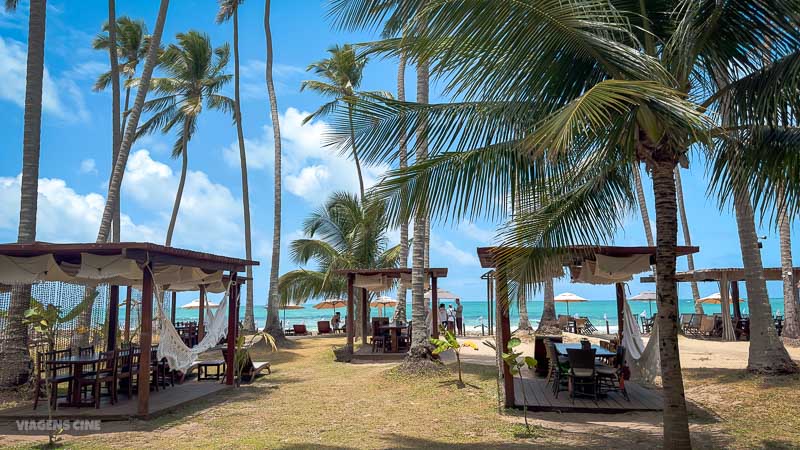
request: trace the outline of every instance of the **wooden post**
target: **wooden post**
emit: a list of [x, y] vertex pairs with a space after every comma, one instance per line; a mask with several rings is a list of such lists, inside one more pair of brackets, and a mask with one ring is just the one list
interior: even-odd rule
[[618, 332], [619, 342], [621, 345], [623, 336], [624, 326], [624, 308], [625, 300], [624, 283], [616, 283], [616, 292], [617, 308], [618, 328]]
[[[503, 271], [499, 270], [496, 273], [495, 286], [496, 295], [495, 300], [496, 332], [497, 334], [496, 341], [498, 349], [496, 350], [501, 354], [507, 351], [507, 347], [511, 337], [508, 294], [506, 275]], [[497, 362], [502, 365], [504, 400], [504, 407], [513, 407], [515, 404], [514, 380], [509, 367], [500, 357]]]
[[228, 318], [227, 349], [226, 374], [226, 385], [234, 385], [235, 344], [238, 332], [238, 291], [237, 274], [231, 271], [230, 276], [231, 284], [229, 289]]
[[437, 277], [431, 276], [431, 291], [432, 313], [432, 338], [439, 338], [439, 324], [440, 320], [438, 317], [438, 286]]
[[119, 286], [113, 284], [110, 288], [110, 292], [108, 316], [108, 325], [107, 342], [106, 351], [115, 351], [116, 347], [119, 325]]
[[355, 275], [350, 272], [347, 276], [347, 296], [346, 319], [345, 325], [347, 334], [347, 347], [352, 353], [354, 344], [354, 321], [353, 317], [354, 313], [354, 286], [353, 286]]
[[171, 308], [170, 315], [171, 323], [174, 325], [176, 322], [176, 314], [177, 292], [172, 290], [171, 295]]
[[130, 343], [130, 325], [132, 302], [132, 290], [133, 290], [131, 286], [127, 286], [126, 289], [125, 314], [125, 320], [124, 339], [126, 343]]
[[367, 319], [368, 297], [368, 293], [366, 288], [361, 288], [361, 294], [360, 317], [362, 336], [362, 344], [367, 345], [368, 323]]
[[141, 353], [139, 363], [139, 369], [137, 389], [138, 405], [138, 414], [145, 417], [149, 411], [150, 379], [151, 362], [152, 324], [153, 298], [153, 281], [152, 274], [148, 266], [144, 266], [143, 271], [141, 308], [140, 345]]
[[488, 334], [491, 335], [495, 334], [495, 311], [494, 313], [495, 293], [494, 289], [495, 281], [495, 277], [494, 279], [495, 272], [493, 271], [490, 275], [488, 282], [489, 296], [488, 323], [489, 329]]
[[204, 317], [206, 301], [206, 285], [200, 285], [199, 304], [198, 330], [198, 341], [202, 340], [204, 336]]
[[733, 309], [734, 317], [737, 321], [741, 320], [740, 292], [739, 289], [738, 281], [730, 281], [730, 287], [731, 297], [733, 304]]

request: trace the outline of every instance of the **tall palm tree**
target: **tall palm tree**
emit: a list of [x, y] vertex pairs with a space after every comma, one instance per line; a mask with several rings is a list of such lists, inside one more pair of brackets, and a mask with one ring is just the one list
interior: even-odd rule
[[[675, 170], [676, 197], [684, 241], [684, 245], [691, 247], [692, 243], [684, 201], [684, 197], [680, 172], [680, 167], [676, 167]], [[703, 313], [702, 305], [699, 301], [700, 297], [697, 281], [690, 281], [690, 287], [694, 304], [695, 312], [699, 314]], [[687, 254], [687, 267], [690, 272], [695, 270], [693, 254]]]
[[[407, 267], [409, 250], [409, 225], [407, 221], [402, 221], [400, 225], [400, 267]], [[403, 102], [406, 100], [405, 91], [405, 82], [406, 60], [405, 55], [401, 54], [399, 58], [397, 77], [397, 100]], [[396, 309], [395, 316], [400, 318], [405, 321], [407, 317], [406, 300], [407, 302], [407, 287], [401, 278], [398, 284], [397, 296], [398, 304]], [[399, 168], [408, 168], [408, 160], [407, 137], [404, 133], [399, 136]]]
[[[23, 134], [23, 158], [21, 184], [20, 212], [18, 230], [18, 243], [30, 243], [35, 241], [36, 231], [42, 104], [42, 91], [44, 71], [44, 49], [46, 14], [46, 0], [30, 0], [29, 10], [28, 39]], [[25, 311], [29, 308], [30, 296], [30, 286], [14, 289], [8, 310], [7, 329], [4, 337], [0, 344], [1, 356], [4, 362], [3, 368], [0, 372], [0, 387], [16, 386], [25, 382], [29, 375], [29, 366], [30, 358], [27, 346], [27, 327], [23, 322]], [[10, 12], [16, 9], [19, 0], [5, 0], [5, 9]]]
[[784, 207], [779, 213], [779, 229], [781, 264], [781, 269], [783, 280], [784, 308], [784, 321], [783, 325], [782, 336], [794, 339], [800, 337], [800, 311], [798, 311], [798, 300], [795, 293], [795, 284], [797, 281], [793, 275], [793, 265], [791, 245], [791, 219]]
[[[246, 259], [252, 259], [252, 245], [247, 162], [241, 110], [240, 87], [239, 40], [239, 28], [238, 15], [239, 7], [245, 0], [219, 0], [219, 10], [216, 20], [218, 24], [233, 19], [233, 43], [234, 65], [234, 118], [237, 128], [237, 137], [239, 149], [240, 161], [245, 238]], [[244, 322], [245, 329], [249, 331], [255, 331], [256, 327], [255, 323], [253, 302], [254, 296], [253, 283], [247, 283]], [[252, 267], [248, 266], [246, 270], [247, 277], [252, 279]]]
[[[100, 75], [93, 86], [93, 90], [102, 91], [112, 84], [112, 103], [113, 117], [112, 122], [115, 131], [113, 135], [112, 171], [115, 164], [121, 143], [130, 104], [131, 82], [136, 74], [136, 69], [140, 61], [146, 57], [150, 39], [146, 31], [146, 26], [143, 21], [124, 16], [117, 19], [109, 13], [109, 21], [103, 25], [103, 33], [96, 36], [92, 43], [93, 49], [113, 52], [110, 63], [111, 69], [107, 72]], [[120, 228], [121, 202], [117, 202], [114, 208], [114, 215], [112, 221], [112, 242], [120, 242]], [[124, 108], [120, 113], [120, 71], [118, 58], [123, 57], [121, 71], [127, 78], [124, 103]], [[109, 27], [109, 23], [116, 23], [117, 27]]]
[[[342, 46], [336, 45], [327, 50], [331, 57], [310, 64], [306, 70], [312, 71], [322, 79], [320, 80], [306, 80], [301, 83], [301, 92], [307, 89], [328, 97], [332, 97], [331, 101], [324, 104], [304, 119], [304, 124], [316, 118], [324, 117], [332, 112], [343, 103], [347, 106], [348, 115], [352, 116], [352, 108], [360, 94], [358, 90], [362, 81], [363, 70], [367, 62], [367, 58], [357, 55], [353, 47], [349, 43]], [[351, 143], [352, 155], [356, 168], [362, 201], [366, 197], [362, 170], [354, 138]]]
[[266, 63], [265, 76], [269, 99], [274, 143], [274, 212], [272, 250], [267, 308], [266, 331], [275, 338], [282, 339], [284, 335], [279, 319], [278, 312], [281, 301], [278, 289], [281, 231], [281, 139], [277, 99], [275, 92], [272, 72], [273, 64], [273, 51], [270, 18], [271, 0], [265, 0], [264, 24], [266, 48]]
[[[649, 9], [627, 10], [633, 2], [484, 0], [430, 3], [407, 27], [415, 37], [376, 43], [374, 50], [399, 51], [434, 62], [433, 73], [444, 78], [446, 91], [460, 102], [435, 105], [402, 104], [388, 100], [361, 103], [356, 112], [356, 136], [364, 162], [395, 161], [397, 157], [382, 144], [396, 138], [400, 126], [409, 131], [425, 128], [433, 155], [426, 162], [390, 174], [374, 194], [388, 200], [390, 211], [403, 215], [429, 212], [441, 220], [460, 220], [480, 214], [493, 219], [507, 215], [509, 204], [498, 204], [498, 198], [514, 200], [511, 180], [521, 180], [537, 206], [510, 221], [502, 236], [507, 250], [497, 258], [513, 279], [530, 272], [542, 274], [552, 250], [568, 245], [610, 242], [623, 216], [635, 207], [632, 170], [643, 161], [652, 178], [656, 209], [656, 245], [659, 345], [664, 391], [664, 437], [670, 448], [690, 448], [690, 443], [677, 336], [678, 303], [675, 276], [678, 223], [674, 170], [680, 163], [687, 164], [690, 149], [710, 149], [711, 139], [726, 134], [716, 115], [707, 115], [699, 111], [718, 111], [721, 97], [736, 99], [735, 124], [742, 130], [760, 127], [779, 101], [795, 101], [763, 93], [797, 89], [798, 77], [775, 77], [795, 64], [800, 36], [798, 18], [789, 5], [746, 2], [638, 2]], [[343, 142], [350, 137], [344, 116], [332, 121], [331, 139]], [[712, 75], [734, 65], [732, 84], [720, 86]], [[656, 57], [641, 51], [642, 42], [658, 41]], [[781, 351], [769, 352], [775, 368], [786, 369]], [[777, 349], [782, 345], [768, 339], [767, 346]], [[757, 320], [764, 333], [770, 327]], [[764, 68], [764, 57], [773, 63]]]
[[198, 117], [203, 110], [203, 105], [210, 110], [219, 110], [225, 113], [235, 112], [234, 100], [218, 93], [231, 79], [231, 75], [224, 72], [230, 57], [229, 45], [225, 44], [212, 50], [210, 39], [206, 34], [196, 31], [176, 34], [177, 44], [170, 44], [161, 55], [161, 67], [168, 76], [151, 80], [151, 89], [161, 96], [147, 101], [144, 105], [144, 110], [155, 112], [139, 129], [137, 137], [159, 130], [163, 133], [170, 133], [177, 125], [181, 130], [173, 147], [172, 157], [182, 157], [181, 173], [165, 242], [166, 247], [171, 245], [186, 179], [188, 168], [188, 144], [196, 130]]
[[322, 207], [310, 215], [303, 223], [304, 238], [293, 240], [290, 247], [293, 262], [301, 266], [306, 266], [313, 262], [316, 267], [311, 269], [301, 268], [288, 272], [281, 276], [279, 282], [281, 298], [291, 303], [301, 303], [312, 298], [340, 298], [347, 294], [346, 278], [336, 274], [336, 270], [355, 268], [396, 268], [400, 262], [400, 245], [388, 247], [388, 218], [383, 204], [375, 202], [364, 203], [357, 197], [349, 193], [339, 192], [331, 195]]
[[543, 295], [543, 312], [539, 324], [537, 328], [537, 332], [545, 330], [549, 328], [557, 327], [557, 320], [555, 308], [554, 293], [554, 287], [553, 278], [547, 277], [544, 282]]
[[96, 241], [100, 243], [107, 241], [115, 211], [119, 200], [121, 187], [131, 147], [135, 139], [140, 117], [144, 106], [153, 71], [159, 58], [160, 44], [169, 4], [169, 0], [161, 0], [154, 31], [150, 39], [144, 66], [138, 85], [137, 94], [125, 125], [125, 129], [117, 158], [110, 179], [108, 191]]

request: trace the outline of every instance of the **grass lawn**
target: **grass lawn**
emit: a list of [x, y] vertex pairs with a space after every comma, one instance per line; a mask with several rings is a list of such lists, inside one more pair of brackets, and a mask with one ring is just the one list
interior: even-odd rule
[[[309, 338], [295, 341], [292, 346], [268, 357], [274, 370], [256, 382], [196, 403], [149, 422], [103, 423], [103, 433], [85, 436], [66, 436], [63, 442], [69, 448], [398, 448], [450, 448], [467, 447], [488, 448], [541, 447], [643, 448], [660, 447], [661, 418], [659, 413], [630, 413], [617, 415], [532, 413], [533, 432], [525, 434], [521, 411], [500, 415], [497, 410], [495, 368], [465, 363], [465, 388], [459, 390], [452, 377], [424, 379], [399, 377], [388, 366], [333, 363], [332, 344], [343, 344], [343, 338]], [[797, 448], [800, 443], [800, 377], [756, 377], [734, 370], [686, 369], [687, 396], [692, 405], [691, 416], [695, 448]], [[46, 437], [26, 438], [11, 436], [19, 446], [29, 446], [46, 442]]]

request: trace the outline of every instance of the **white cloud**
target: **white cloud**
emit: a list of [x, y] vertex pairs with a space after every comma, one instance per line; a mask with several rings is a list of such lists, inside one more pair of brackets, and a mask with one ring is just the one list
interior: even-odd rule
[[448, 262], [454, 262], [460, 265], [467, 266], [480, 267], [480, 263], [475, 252], [470, 253], [459, 248], [452, 242], [448, 240], [441, 240], [437, 235], [433, 234], [431, 237], [431, 251], [446, 257]]
[[[243, 100], [262, 100], [267, 98], [267, 91], [265, 81], [265, 76], [266, 64], [264, 60], [251, 59], [240, 66], [240, 73], [242, 78], [241, 85], [241, 95]], [[307, 72], [301, 67], [287, 64], [275, 63], [273, 66], [273, 81], [276, 91], [283, 93], [299, 91], [299, 76]]]
[[479, 227], [472, 223], [463, 223], [458, 227], [458, 231], [470, 238], [479, 242], [479, 243], [488, 245], [493, 243], [495, 239], [495, 230], [487, 230]]
[[[68, 78], [54, 79], [45, 66], [43, 78], [42, 107], [44, 112], [51, 114], [61, 119], [71, 121], [76, 119], [82, 121], [88, 120], [89, 114], [84, 101], [82, 93], [74, 81]], [[13, 40], [0, 38], [0, 98], [13, 102], [19, 106], [24, 108], [26, 73], [26, 47], [21, 43]]]
[[[64, 180], [41, 178], [39, 182], [39, 189], [37, 215], [37, 240], [56, 242], [94, 242], [105, 203], [104, 197], [98, 193], [80, 194], [68, 186]], [[14, 232], [18, 226], [21, 176], [15, 177], [0, 177], [0, 229]], [[152, 227], [134, 223], [129, 216], [122, 214], [122, 234], [129, 240], [153, 241], [158, 234]]]
[[91, 158], [81, 161], [80, 168], [80, 173], [85, 174], [97, 174], [98, 172], [96, 166], [96, 161]]
[[[360, 188], [354, 162], [344, 156], [339, 155], [337, 151], [322, 145], [322, 138], [329, 126], [323, 121], [312, 121], [303, 125], [303, 119], [309, 114], [290, 107], [279, 117], [282, 141], [282, 170], [287, 191], [313, 204], [319, 204], [332, 192], [339, 190], [355, 192]], [[272, 126], [265, 126], [261, 137], [256, 139], [245, 139], [249, 169], [268, 169], [273, 167], [274, 151]], [[386, 170], [386, 165], [371, 167], [361, 167], [367, 188], [376, 183]], [[238, 144], [235, 140], [223, 152], [224, 159], [232, 167], [240, 167]]]

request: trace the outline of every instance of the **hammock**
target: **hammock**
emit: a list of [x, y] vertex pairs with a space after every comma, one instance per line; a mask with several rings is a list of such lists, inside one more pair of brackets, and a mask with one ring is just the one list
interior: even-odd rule
[[646, 347], [643, 341], [640, 332], [638, 324], [627, 302], [624, 303], [624, 330], [622, 343], [626, 350], [625, 357], [626, 362], [631, 370], [631, 378], [651, 384], [654, 382], [656, 376], [660, 375], [660, 362], [658, 346], [658, 330], [657, 321], [654, 325]]
[[[218, 312], [212, 315], [208, 325], [205, 330], [206, 334], [196, 346], [190, 348], [184, 343], [179, 334], [163, 310], [162, 304], [158, 301], [158, 319], [159, 341], [157, 353], [158, 359], [166, 358], [171, 369], [186, 372], [197, 360], [199, 355], [217, 345], [220, 340], [227, 335], [228, 327], [227, 315], [221, 312], [226, 309], [229, 299], [230, 285], [229, 281], [223, 300], [220, 302]], [[157, 295], [160, 295], [157, 282], [153, 284]], [[210, 309], [206, 306], [207, 314]]]

